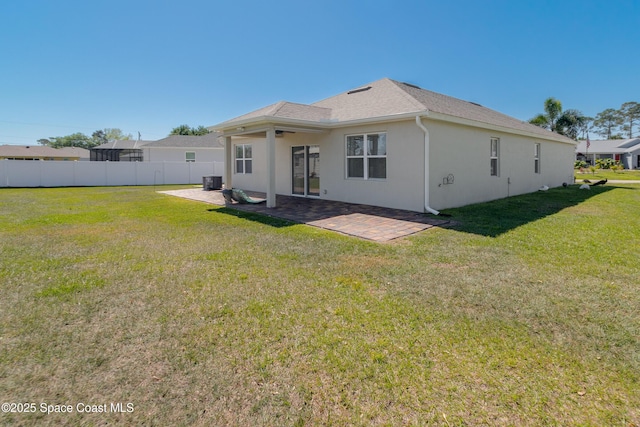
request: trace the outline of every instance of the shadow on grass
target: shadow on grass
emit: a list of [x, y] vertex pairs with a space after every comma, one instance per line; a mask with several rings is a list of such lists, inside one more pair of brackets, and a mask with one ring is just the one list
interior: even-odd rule
[[573, 185], [566, 188], [562, 187], [551, 189], [547, 191], [539, 191], [534, 193], [516, 196], [489, 202], [471, 205], [459, 208], [445, 210], [445, 213], [450, 214], [456, 223], [449, 228], [460, 231], [491, 237], [495, 237], [526, 224], [554, 214], [566, 208], [580, 204], [593, 197], [620, 187], [610, 186], [602, 186], [592, 187], [588, 190], [580, 190], [578, 185]]
[[289, 220], [278, 218], [261, 213], [248, 212], [226, 207], [222, 207], [220, 208], [212, 208], [207, 211], [229, 215], [238, 218], [252, 221], [278, 228], [282, 228], [298, 224], [297, 223]]

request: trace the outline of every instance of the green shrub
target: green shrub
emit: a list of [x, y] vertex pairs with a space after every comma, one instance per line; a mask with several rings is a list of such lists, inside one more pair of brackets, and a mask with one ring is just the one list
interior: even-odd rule
[[613, 166], [617, 166], [615, 167], [618, 168], [621, 166], [619, 161], [615, 161], [615, 160], [611, 158], [607, 158], [605, 159], [597, 159], [596, 162], [596, 166], [599, 166], [599, 168], [604, 169], [613, 169]]
[[578, 169], [585, 168], [588, 166], [587, 162], [580, 160], [576, 160], [574, 164], [574, 169]]

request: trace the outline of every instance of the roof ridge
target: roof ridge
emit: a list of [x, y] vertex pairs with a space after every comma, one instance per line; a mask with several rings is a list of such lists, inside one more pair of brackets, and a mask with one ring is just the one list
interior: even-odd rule
[[[406, 83], [399, 82], [390, 78], [386, 78], [382, 80], [387, 80], [394, 84], [399, 90], [400, 90], [401, 94], [414, 103], [417, 107], [421, 107], [423, 109], [429, 109], [424, 104], [417, 99], [402, 87], [399, 85], [409, 85]], [[423, 91], [425, 90], [417, 86], [412, 86], [419, 90]]]
[[332, 98], [334, 98], [343, 94], [347, 94], [352, 91], [357, 91], [360, 89], [362, 89], [384, 80], [392, 80], [386, 77], [381, 79], [349, 89], [346, 90], [337, 94], [329, 96], [326, 97], [307, 105], [318, 107], [321, 108], [326, 108], [331, 110], [331, 108], [325, 107], [321, 107], [315, 104], [319, 104]]
[[[407, 89], [401, 87], [404, 86], [418, 90], [424, 93], [429, 94], [435, 95], [456, 102], [465, 102], [473, 105], [479, 107], [491, 110], [507, 116], [506, 114], [498, 112], [497, 110], [493, 110], [478, 103], [465, 100], [449, 95], [423, 88], [419, 86], [403, 82], [392, 80], [399, 87], [406, 93], [413, 98], [417, 100], [414, 96], [409, 93]], [[419, 100], [418, 102], [423, 105]]]
[[279, 111], [287, 104], [287, 101], [281, 100], [274, 104], [274, 109], [271, 111], [270, 112], [272, 116], [276, 116]]

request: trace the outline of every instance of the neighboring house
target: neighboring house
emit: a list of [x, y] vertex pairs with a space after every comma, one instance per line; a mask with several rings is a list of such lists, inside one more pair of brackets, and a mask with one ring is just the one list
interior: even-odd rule
[[153, 141], [135, 140], [117, 140], [96, 146], [90, 149], [90, 161], [110, 161], [120, 162], [144, 161], [142, 147], [146, 144]]
[[573, 182], [574, 140], [473, 103], [433, 92], [386, 78], [309, 105], [281, 102], [213, 126], [209, 129], [221, 132], [225, 142], [225, 186], [267, 192], [267, 206], [275, 207], [275, 194], [294, 195], [404, 209], [420, 212], [429, 212], [536, 191], [543, 185], [554, 187]]
[[0, 159], [19, 160], [37, 160], [60, 161], [80, 161], [89, 160], [89, 150], [77, 147], [69, 147], [55, 148], [44, 146], [29, 146], [7, 145], [2, 145], [0, 148]]
[[100, 145], [91, 149], [91, 161], [110, 161], [181, 162], [224, 162], [224, 146], [217, 133], [213, 132], [207, 135], [197, 136], [172, 135], [156, 141], [138, 140], [129, 140], [115, 141]]
[[576, 160], [586, 161], [588, 164], [595, 165], [597, 159], [612, 159], [621, 163], [625, 169], [636, 169], [640, 168], [640, 138], [620, 140], [596, 140], [590, 141], [589, 147], [587, 147], [586, 141], [580, 141], [576, 148]]
[[224, 145], [221, 141], [218, 133], [213, 132], [207, 135], [197, 136], [169, 135], [169, 137], [156, 141], [146, 143], [142, 148], [143, 152], [144, 161], [154, 161], [203, 162], [224, 162]]

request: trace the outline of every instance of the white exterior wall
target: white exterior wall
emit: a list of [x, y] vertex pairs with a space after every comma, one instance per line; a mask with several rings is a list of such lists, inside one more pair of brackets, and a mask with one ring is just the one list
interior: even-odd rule
[[186, 152], [194, 152], [196, 156], [196, 162], [224, 162], [224, 148], [196, 148], [152, 147], [143, 147], [143, 162], [186, 162]]
[[[424, 161], [423, 140], [422, 133], [416, 125], [409, 126], [405, 123], [388, 123], [376, 125], [344, 128], [324, 133], [285, 133], [283, 137], [276, 137], [276, 190], [277, 194], [292, 195], [292, 146], [318, 145], [320, 149], [320, 198], [355, 203], [422, 211], [424, 196], [424, 178], [422, 167]], [[347, 135], [383, 132], [387, 133], [387, 180], [346, 179], [346, 153], [345, 144]], [[248, 190], [266, 192], [266, 146], [264, 138], [234, 138], [232, 142], [234, 172], [232, 178], [233, 187]], [[235, 146], [239, 144], [252, 144], [253, 170], [251, 174], [235, 174]]]
[[[232, 169], [232, 187], [245, 190], [266, 192], [266, 138], [233, 138], [232, 143], [231, 167]], [[235, 160], [236, 145], [249, 143], [252, 147], [252, 173], [248, 174], [240, 174], [236, 173]], [[278, 175], [281, 170], [277, 170]]]
[[[430, 130], [431, 153], [431, 169], [430, 173], [431, 205], [434, 209], [444, 209], [493, 200], [515, 195], [537, 191], [541, 186], [557, 187], [564, 183], [573, 184], [574, 145], [566, 144], [448, 123], [425, 120], [425, 125]], [[499, 176], [490, 176], [490, 138], [499, 138]], [[534, 143], [541, 143], [540, 175], [534, 172]], [[454, 179], [453, 184], [445, 184], [445, 179], [451, 174]]]
[[[347, 202], [422, 211], [424, 196], [424, 175], [423, 170], [424, 152], [422, 132], [415, 124], [399, 123], [380, 124], [336, 129], [324, 136], [324, 142], [320, 144], [321, 171], [320, 176], [321, 198]], [[347, 178], [346, 163], [346, 135], [386, 132], [387, 154], [387, 179], [367, 179]]]
[[[324, 199], [404, 209], [423, 213], [425, 204], [424, 179], [424, 134], [413, 120], [402, 122], [394, 122], [334, 129], [325, 133], [285, 133], [283, 137], [276, 138], [276, 193], [286, 195], [292, 194], [291, 146], [320, 145], [320, 199]], [[543, 185], [551, 187], [561, 186], [563, 182], [573, 183], [574, 146], [499, 132], [425, 119], [423, 123], [430, 132], [430, 207], [437, 209], [451, 208], [536, 191]], [[346, 154], [345, 143], [347, 135], [382, 132], [387, 133], [387, 180], [365, 180], [346, 177]], [[266, 192], [266, 146], [264, 138], [234, 138], [232, 143], [233, 188]], [[253, 174], [235, 174], [235, 144], [251, 144], [253, 153]], [[499, 176], [490, 176], [490, 138], [500, 138]], [[534, 143], [541, 143], [540, 175], [534, 172]], [[445, 184], [444, 178], [453, 175], [453, 183]]]

